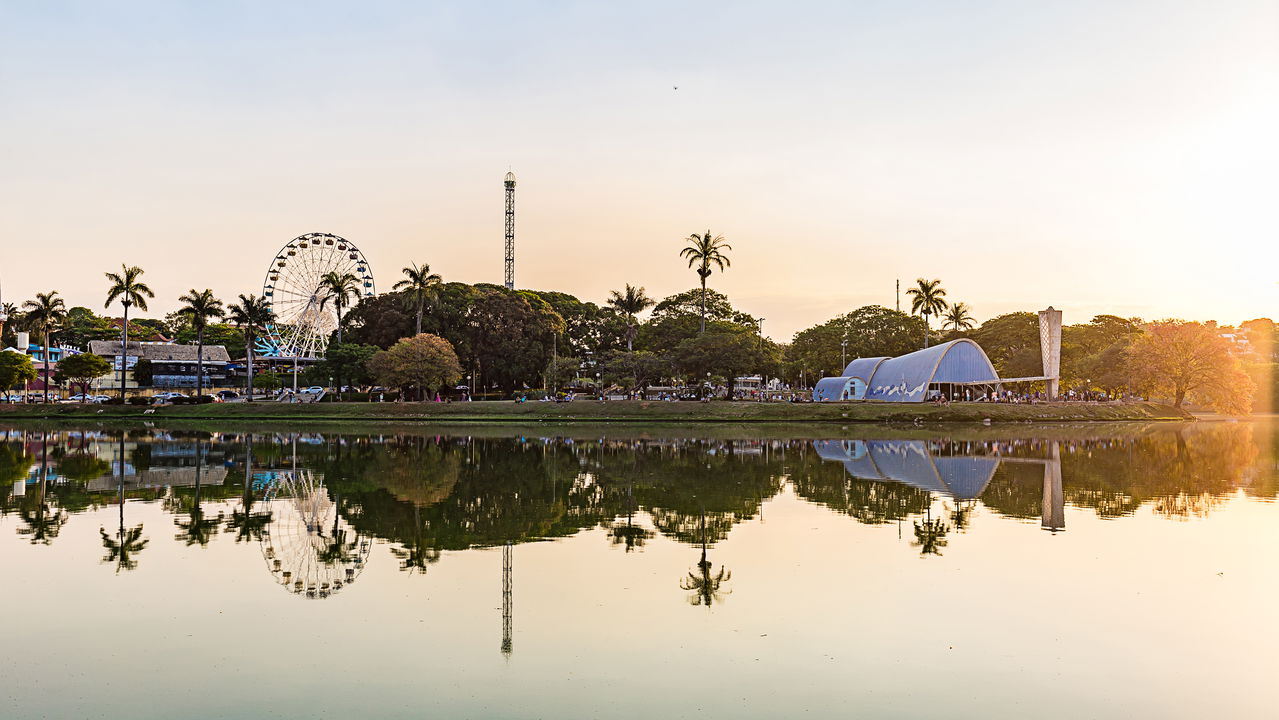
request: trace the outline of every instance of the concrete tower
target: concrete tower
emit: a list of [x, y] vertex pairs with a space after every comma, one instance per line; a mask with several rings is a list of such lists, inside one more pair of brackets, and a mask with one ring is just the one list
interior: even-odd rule
[[1049, 399], [1056, 399], [1059, 393], [1062, 327], [1062, 311], [1050, 307], [1039, 312], [1042, 365], [1043, 376], [1047, 377]]
[[505, 267], [504, 284], [507, 289], [514, 289], [514, 239], [515, 217], [515, 193], [516, 179], [513, 172], [508, 172], [505, 176], [504, 182], [505, 192]]

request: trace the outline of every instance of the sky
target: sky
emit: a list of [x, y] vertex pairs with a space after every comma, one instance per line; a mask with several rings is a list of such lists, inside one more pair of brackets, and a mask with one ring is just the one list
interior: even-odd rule
[[560, 290], [597, 303], [628, 282], [659, 298], [693, 287], [698, 278], [677, 255], [689, 233], [711, 231], [730, 241], [732, 266], [709, 281], [778, 340], [865, 304], [894, 305], [894, 282], [939, 277], [951, 300], [967, 302], [977, 319], [1054, 305], [1074, 324], [1099, 314], [1237, 322], [1278, 312], [1279, 1], [1264, 1], [715, 3], [463, 2], [0, 2], [0, 280], [6, 302], [56, 288], [71, 304], [102, 308], [108, 271], [139, 264], [156, 295], [151, 316], [173, 311], [182, 292], [209, 287], [222, 298], [260, 291], [267, 266], [282, 245], [303, 232], [332, 232], [359, 244], [384, 291], [408, 263], [425, 262], [450, 281], [502, 283], [503, 175], [517, 174], [516, 286]]

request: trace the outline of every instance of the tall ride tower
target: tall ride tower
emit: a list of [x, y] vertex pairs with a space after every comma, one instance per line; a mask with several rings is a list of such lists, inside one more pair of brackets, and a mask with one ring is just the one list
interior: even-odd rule
[[507, 289], [514, 289], [514, 263], [515, 193], [516, 178], [513, 172], [508, 172], [504, 178], [505, 197], [505, 267], [504, 284]]

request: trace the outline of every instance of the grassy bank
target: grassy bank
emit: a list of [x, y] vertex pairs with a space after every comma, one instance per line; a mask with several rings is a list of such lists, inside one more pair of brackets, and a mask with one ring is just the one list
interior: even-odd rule
[[561, 404], [530, 402], [497, 401], [464, 403], [345, 403], [291, 404], [272, 402], [234, 403], [156, 408], [150, 415], [144, 415], [145, 408], [125, 406], [35, 405], [0, 405], [0, 419], [99, 419], [118, 418], [282, 421], [501, 422], [583, 422], [710, 423], [878, 423], [959, 422], [963, 423], [1163, 421], [1191, 419], [1189, 414], [1166, 405], [1154, 403], [1007, 405], [960, 403], [945, 407], [921, 404], [859, 403], [840, 404], [832, 403], [804, 404], [735, 402], [656, 402], [624, 401], [603, 403], [584, 401]]

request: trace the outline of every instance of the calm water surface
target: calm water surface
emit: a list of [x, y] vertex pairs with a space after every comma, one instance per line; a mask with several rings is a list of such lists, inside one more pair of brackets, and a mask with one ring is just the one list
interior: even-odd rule
[[4, 572], [0, 718], [725, 717], [1276, 717], [1279, 513], [1274, 423], [925, 430], [827, 429], [806, 437], [759, 429], [388, 430], [362, 433], [0, 426], [0, 565]]

